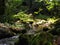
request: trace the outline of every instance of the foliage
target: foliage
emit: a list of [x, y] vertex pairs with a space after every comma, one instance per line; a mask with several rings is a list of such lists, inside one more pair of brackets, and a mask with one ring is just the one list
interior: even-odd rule
[[[39, 34], [34, 37], [33, 37], [31, 42], [33, 42], [30, 44], [35, 45], [52, 45], [52, 42], [53, 36], [45, 32], [43, 32]], [[48, 40], [49, 40], [49, 41], [48, 42]]]
[[55, 17], [52, 18], [48, 18], [48, 20], [47, 18], [48, 22], [54, 23], [58, 20], [60, 20], [55, 18]]
[[25, 29], [24, 25], [20, 23], [18, 24], [14, 23], [16, 24], [12, 24], [10, 27], [13, 29], [17, 29], [15, 30], [19, 31], [17, 30], [21, 30]]
[[16, 13], [18, 14], [13, 16], [15, 18], [17, 18], [23, 21], [24, 22], [34, 21], [33, 20], [31, 16], [31, 15], [26, 14], [23, 12], [18, 12], [20, 13]]
[[[13, 21], [12, 16], [13, 15], [19, 12], [20, 10], [20, 6], [23, 1], [24, 0], [5, 0], [5, 11], [3, 16], [1, 17], [3, 17], [3, 21], [1, 22], [6, 22], [11, 23]], [[18, 9], [18, 7], [19, 7], [19, 8]], [[8, 19], [8, 20], [7, 21], [7, 19]]]
[[17, 7], [20, 6], [23, 0], [7, 0], [6, 3], [6, 7], [5, 11], [6, 9], [5, 13], [8, 15], [10, 15], [17, 12], [18, 11]]
[[[15, 29], [20, 30], [20, 29], [25, 30], [23, 29], [28, 30], [27, 32], [31, 31], [29, 30], [34, 30], [31, 32], [34, 32], [34, 35], [30, 36], [32, 35], [25, 35], [25, 33], [21, 35], [21, 38], [20, 36], [19, 40], [22, 39], [20, 40], [27, 39], [28, 42], [26, 42], [30, 45], [52, 45], [53, 42], [52, 41], [54, 36], [56, 35], [60, 35], [60, 21], [59, 23], [60, 19], [59, 20], [60, 16], [60, 2], [55, 0], [5, 0], [5, 7], [2, 5], [3, 8], [5, 8], [5, 12], [4, 15], [2, 15], [0, 14], [1, 15], [0, 18], [0, 22], [5, 22], [12, 23], [12, 25], [10, 27], [14, 29], [15, 31]], [[34, 31], [36, 30], [40, 30], [38, 32]], [[1, 12], [4, 10], [0, 10]], [[40, 31], [41, 30], [43, 31]]]
[[[60, 35], [60, 20], [59, 22], [60, 19], [59, 19], [55, 22], [54, 26], [55, 28], [50, 32], [54, 35]], [[56, 33], [53, 33], [54, 32]]]
[[50, 18], [50, 16], [46, 16], [46, 15], [39, 14], [39, 15], [35, 17], [38, 19], [45, 19], [45, 20], [49, 18]]
[[[25, 34], [20, 35], [20, 37], [19, 37], [19, 42], [18, 43], [16, 43], [16, 45], [23, 44], [23, 43], [27, 45], [28, 44], [28, 45], [53, 45], [53, 36], [50, 34], [45, 32], [38, 33], [33, 35], [25, 35]], [[20, 43], [21, 41], [22, 43]], [[24, 41], [26, 41], [24, 42]], [[26, 44], [26, 43], [28, 43]], [[24, 40], [23, 40], [24, 39]]]
[[47, 8], [49, 11], [54, 7], [54, 3], [50, 1], [51, 2], [47, 1], [45, 2], [50, 5], [47, 6]]

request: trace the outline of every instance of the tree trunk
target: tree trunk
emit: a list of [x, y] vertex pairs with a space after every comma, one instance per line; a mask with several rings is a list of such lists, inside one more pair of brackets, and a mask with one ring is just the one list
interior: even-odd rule
[[4, 0], [0, 0], [0, 15], [3, 15], [4, 13], [5, 4]]

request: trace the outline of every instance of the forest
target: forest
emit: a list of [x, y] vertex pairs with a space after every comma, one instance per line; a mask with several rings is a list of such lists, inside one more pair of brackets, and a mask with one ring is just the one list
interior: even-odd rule
[[0, 0], [0, 45], [60, 45], [60, 1], [58, 0]]

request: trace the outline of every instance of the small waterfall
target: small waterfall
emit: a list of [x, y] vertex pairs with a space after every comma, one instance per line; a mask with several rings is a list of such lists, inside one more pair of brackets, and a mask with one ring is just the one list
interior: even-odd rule
[[17, 41], [15, 40], [18, 40], [19, 35], [17, 35], [9, 38], [1, 39], [0, 41], [0, 45], [15, 45], [13, 44]]

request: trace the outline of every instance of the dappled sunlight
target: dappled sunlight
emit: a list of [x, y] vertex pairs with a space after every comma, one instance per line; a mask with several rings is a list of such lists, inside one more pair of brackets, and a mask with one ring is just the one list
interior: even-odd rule
[[[56, 45], [56, 41], [55, 43], [54, 41], [58, 40], [59, 43], [60, 40], [55, 38], [60, 37], [60, 2], [56, 0], [0, 0], [0, 10], [1, 8], [0, 13], [2, 13], [0, 17], [0, 39], [1, 39], [3, 40], [0, 40], [0, 45]], [[4, 8], [5, 14], [3, 11]], [[3, 39], [4, 37], [6, 39]], [[17, 39], [18, 38], [18, 40], [14, 40]], [[18, 36], [15, 36], [16, 35]], [[7, 42], [4, 42], [5, 41]]]
[[20, 12], [15, 15], [13, 15], [13, 18], [17, 18], [24, 21], [24, 22], [28, 22], [33, 21], [33, 17], [32, 19], [31, 14], [25, 14], [24, 12]]
[[51, 23], [53, 23], [57, 21], [59, 19], [49, 18], [46, 20]]
[[46, 3], [50, 5], [46, 7], [50, 12], [51, 8], [52, 10], [54, 6], [54, 3], [51, 1], [47, 1]]
[[52, 18], [48, 18], [47, 20], [36, 19], [34, 23], [33, 21], [32, 27], [33, 25], [33, 30], [37, 31], [42, 30], [45, 28], [47, 31], [47, 29], [50, 30], [55, 28], [53, 24], [59, 19]]

